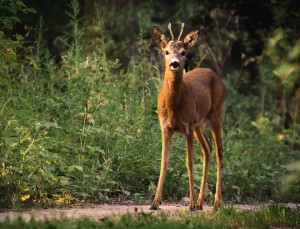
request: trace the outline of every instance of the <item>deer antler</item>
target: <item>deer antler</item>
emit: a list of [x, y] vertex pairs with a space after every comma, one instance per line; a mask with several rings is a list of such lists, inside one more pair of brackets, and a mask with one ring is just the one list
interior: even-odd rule
[[180, 33], [178, 37], [178, 41], [179, 41], [182, 34], [183, 30], [185, 24], [183, 23], [181, 23], [181, 29]]
[[172, 38], [172, 40], [174, 40], [174, 36], [171, 28], [171, 23], [169, 21], [168, 28]]

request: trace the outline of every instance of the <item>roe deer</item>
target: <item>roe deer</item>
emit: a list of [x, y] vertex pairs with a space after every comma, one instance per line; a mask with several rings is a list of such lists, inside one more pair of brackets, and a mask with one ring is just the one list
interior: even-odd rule
[[[165, 70], [163, 82], [158, 96], [157, 107], [161, 129], [162, 139], [162, 154], [160, 175], [154, 200], [150, 209], [157, 210], [162, 198], [162, 191], [165, 175], [169, 160], [169, 154], [172, 135], [176, 131], [182, 133], [186, 138], [186, 145], [187, 149], [186, 162], [189, 177], [190, 203], [189, 207], [191, 211], [198, 209], [201, 210], [205, 199], [205, 192], [207, 180], [207, 175], [212, 148], [204, 132], [204, 124], [207, 119], [210, 123], [216, 148], [217, 173], [216, 190], [214, 204], [217, 208], [221, 198], [221, 174], [223, 159], [223, 152], [221, 139], [222, 121], [222, 107], [224, 99], [225, 87], [221, 78], [208, 68], [196, 68], [184, 74], [185, 54], [187, 50], [193, 46], [197, 42], [199, 35], [199, 29], [192, 30], [181, 42], [180, 38], [185, 24], [181, 23], [181, 31], [178, 40], [174, 39], [170, 22], [168, 26], [172, 38], [169, 40], [159, 28], [153, 27], [152, 32], [152, 36], [155, 43], [160, 47], [164, 54], [165, 60]], [[193, 134], [201, 145], [203, 156], [203, 172], [201, 186], [199, 195], [195, 209], [194, 196], [193, 167]]]

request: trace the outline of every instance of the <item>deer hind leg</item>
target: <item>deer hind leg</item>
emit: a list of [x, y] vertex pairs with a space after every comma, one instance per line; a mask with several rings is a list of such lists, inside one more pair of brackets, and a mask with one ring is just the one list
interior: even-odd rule
[[215, 115], [211, 117], [210, 121], [213, 134], [213, 136], [216, 148], [216, 153], [217, 169], [217, 173], [216, 190], [215, 194], [214, 207], [217, 208], [218, 208], [219, 205], [221, 200], [221, 181], [223, 162], [223, 151], [221, 135], [222, 128], [221, 121], [221, 114], [220, 116], [217, 112]]
[[189, 133], [186, 134], [186, 145], [187, 149], [186, 164], [187, 169], [189, 178], [190, 199], [190, 205], [189, 207], [190, 211], [194, 211], [195, 210], [194, 197], [194, 187], [193, 168], [193, 130], [190, 130]]
[[199, 126], [200, 127], [196, 127], [194, 131], [194, 134], [196, 138], [200, 144], [202, 149], [203, 159], [203, 165], [202, 178], [199, 196], [197, 202], [197, 208], [198, 210], [202, 210], [203, 208], [203, 204], [205, 200], [205, 193], [207, 181], [207, 174], [208, 172], [210, 159], [212, 148], [204, 132], [203, 128]]
[[157, 187], [155, 196], [151, 208], [150, 206], [150, 210], [157, 210], [159, 205], [160, 205], [162, 198], [162, 192], [165, 175], [169, 160], [169, 154], [170, 150], [171, 140], [173, 133], [172, 131], [167, 128], [163, 129], [162, 130], [162, 149], [161, 166], [159, 179]]

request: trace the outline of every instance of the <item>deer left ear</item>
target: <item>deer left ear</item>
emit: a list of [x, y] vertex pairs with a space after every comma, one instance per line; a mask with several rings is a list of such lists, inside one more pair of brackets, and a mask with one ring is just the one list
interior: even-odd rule
[[152, 30], [152, 37], [154, 41], [156, 44], [157, 45], [162, 49], [164, 49], [167, 44], [169, 40], [164, 34], [158, 27], [154, 26]]
[[199, 37], [199, 29], [195, 29], [193, 30], [187, 34], [185, 38], [184, 39], [183, 44], [184, 42], [184, 47], [187, 49], [192, 48], [190, 47], [194, 46], [197, 41]]

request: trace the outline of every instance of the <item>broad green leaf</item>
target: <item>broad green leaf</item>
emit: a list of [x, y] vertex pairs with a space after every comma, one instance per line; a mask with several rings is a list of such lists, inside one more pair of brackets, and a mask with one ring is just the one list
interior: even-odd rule
[[83, 167], [81, 166], [75, 166], [73, 167], [77, 169], [77, 170], [82, 172], [83, 171]]
[[69, 182], [69, 178], [64, 176], [60, 176], [59, 178], [59, 182], [60, 182], [62, 186], [66, 186]]
[[127, 196], [130, 196], [132, 194], [128, 191], [124, 190], [121, 191]]

